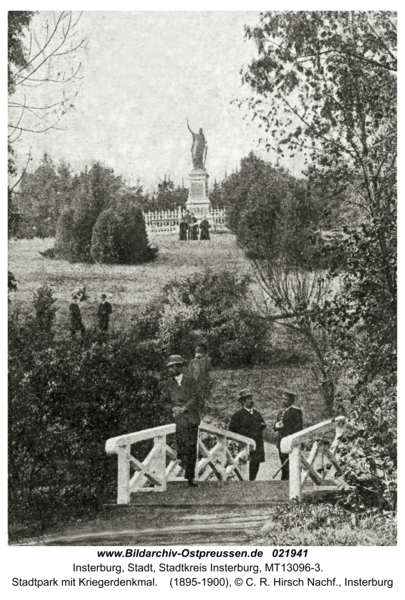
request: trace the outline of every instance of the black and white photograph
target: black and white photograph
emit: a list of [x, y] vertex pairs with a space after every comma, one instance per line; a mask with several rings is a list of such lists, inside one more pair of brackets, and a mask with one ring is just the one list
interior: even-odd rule
[[[287, 555], [308, 563], [312, 547], [397, 547], [397, 13], [381, 4], [380, 10], [288, 10], [269, 2], [257, 10], [206, 10], [204, 5], [178, 10], [137, 10], [136, 2], [131, 10], [40, 10], [8, 11], [8, 547], [127, 547], [136, 557], [136, 547], [245, 548], [284, 548]], [[332, 584], [314, 565], [312, 573], [261, 573], [265, 586], [290, 586], [301, 577], [307, 587], [340, 585], [353, 593], [357, 585], [369, 585], [383, 593], [394, 585], [385, 570], [361, 581], [362, 571]], [[225, 586], [226, 573], [211, 559], [212, 586]], [[148, 587], [157, 585], [158, 572], [140, 574]], [[101, 576], [129, 578], [118, 571]]]

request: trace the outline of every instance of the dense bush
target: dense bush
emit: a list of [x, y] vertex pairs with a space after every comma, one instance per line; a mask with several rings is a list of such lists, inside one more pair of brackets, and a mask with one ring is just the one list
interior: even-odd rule
[[11, 524], [27, 522], [36, 527], [48, 526], [55, 520], [61, 521], [95, 508], [103, 502], [114, 500], [116, 491], [116, 461], [105, 454], [105, 441], [111, 437], [163, 424], [164, 417], [159, 403], [163, 355], [153, 343], [139, 342], [133, 334], [116, 335], [105, 345], [96, 344], [96, 334], [89, 333], [84, 343], [68, 340], [56, 340], [45, 334], [40, 335], [39, 323], [52, 321], [53, 310], [48, 293], [44, 290], [36, 295], [36, 307], [48, 307], [46, 312], [37, 309], [35, 316], [23, 322], [10, 319], [9, 338], [9, 506]]
[[280, 257], [292, 264], [308, 267], [318, 264], [320, 256], [317, 248], [312, 243], [313, 233], [319, 226], [323, 207], [317, 196], [312, 196], [307, 181], [295, 179], [287, 170], [272, 165], [258, 158], [251, 152], [248, 157], [242, 159], [240, 169], [225, 180], [222, 186], [222, 194], [227, 210], [227, 222], [232, 232], [236, 235], [238, 244], [242, 247], [250, 259], [276, 260]]
[[[149, 245], [142, 211], [137, 193], [128, 190], [123, 186], [119, 187], [120, 179], [113, 176], [112, 172], [96, 163], [80, 185], [78, 189], [72, 206], [63, 211], [58, 222], [55, 250], [59, 256], [73, 262], [89, 262], [93, 261], [109, 264], [136, 264], [156, 259], [158, 249]], [[52, 257], [48, 252], [47, 256]]]
[[168, 354], [178, 353], [187, 357], [192, 357], [197, 342], [204, 342], [214, 365], [225, 365], [252, 364], [264, 358], [269, 327], [251, 307], [249, 300], [249, 276], [239, 274], [235, 271], [206, 269], [189, 277], [174, 280], [165, 286], [162, 297], [139, 316], [136, 322], [137, 330], [142, 338], [154, 337], [160, 341]]
[[143, 214], [140, 208], [133, 206], [118, 206], [102, 212], [99, 217], [93, 229], [91, 255], [95, 261], [108, 264], [134, 264], [153, 260], [157, 255], [157, 250], [149, 245]]

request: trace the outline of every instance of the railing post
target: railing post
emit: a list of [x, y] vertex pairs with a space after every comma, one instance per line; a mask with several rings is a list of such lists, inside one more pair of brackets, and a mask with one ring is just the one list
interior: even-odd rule
[[162, 481], [162, 486], [157, 487], [157, 491], [166, 491], [166, 435], [162, 436], [156, 436], [154, 439], [154, 446], [161, 446], [159, 448], [154, 456], [153, 470], [157, 478]]
[[130, 481], [129, 460], [130, 450], [130, 446], [128, 444], [119, 447], [118, 452], [118, 480], [117, 485], [118, 489], [117, 504], [128, 504], [130, 500], [130, 491], [129, 487]]
[[249, 456], [249, 446], [250, 445], [246, 444], [244, 449], [246, 454], [246, 462], [243, 462], [240, 467], [240, 471], [244, 481], [249, 481], [249, 469], [250, 465]]
[[290, 500], [294, 499], [301, 500], [301, 444], [296, 445], [298, 446], [294, 446], [289, 456], [289, 471], [290, 485], [289, 483]]

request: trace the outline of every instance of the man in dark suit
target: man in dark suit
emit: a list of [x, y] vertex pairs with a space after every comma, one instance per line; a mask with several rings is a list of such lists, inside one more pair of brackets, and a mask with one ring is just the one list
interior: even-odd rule
[[200, 221], [199, 227], [201, 232], [200, 236], [200, 240], [210, 240], [209, 228], [211, 228], [211, 226], [209, 222], [206, 217], [208, 216], [206, 214], [201, 222]]
[[112, 312], [112, 307], [110, 303], [106, 299], [106, 294], [102, 294], [101, 297], [102, 301], [99, 305], [98, 312], [99, 328], [104, 332], [108, 332], [109, 321], [109, 317]]
[[183, 374], [184, 366], [184, 361], [182, 357], [178, 355], [173, 355], [169, 357], [167, 365], [171, 376], [164, 386], [162, 399], [168, 419], [171, 423], [174, 418], [176, 425], [177, 458], [181, 461], [180, 463], [185, 470], [185, 477], [191, 487], [196, 487], [195, 476], [195, 470], [197, 457], [198, 427], [201, 421], [199, 411], [199, 396], [196, 380]]
[[281, 391], [284, 410], [280, 411], [277, 416], [277, 420], [274, 426], [274, 430], [278, 433], [278, 437], [277, 446], [282, 467], [282, 473], [281, 480], [289, 480], [289, 454], [282, 454], [280, 447], [282, 437], [283, 438], [303, 430], [303, 415], [302, 410], [294, 405], [296, 398], [296, 394], [288, 390], [283, 390]]
[[73, 339], [75, 336], [77, 331], [81, 331], [81, 337], [84, 338], [85, 332], [85, 328], [82, 322], [81, 314], [80, 309], [78, 305], [78, 298], [75, 294], [72, 297], [72, 302], [69, 306], [70, 318], [70, 331]]
[[246, 389], [239, 392], [238, 400], [242, 408], [233, 415], [228, 429], [233, 432], [253, 439], [256, 444], [256, 449], [250, 453], [249, 476], [249, 480], [254, 481], [259, 471], [260, 463], [265, 461], [263, 435], [263, 431], [266, 427], [263, 417], [257, 410], [253, 408], [253, 395], [250, 390]]

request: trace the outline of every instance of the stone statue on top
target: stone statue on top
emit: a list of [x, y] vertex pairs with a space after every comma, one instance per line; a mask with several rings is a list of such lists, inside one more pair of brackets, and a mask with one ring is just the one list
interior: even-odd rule
[[192, 160], [194, 169], [204, 169], [207, 153], [207, 145], [205, 137], [202, 128], [199, 129], [199, 133], [194, 133], [191, 129], [189, 125], [188, 118], [187, 121], [187, 126], [189, 130], [193, 137], [193, 140], [191, 150]]

